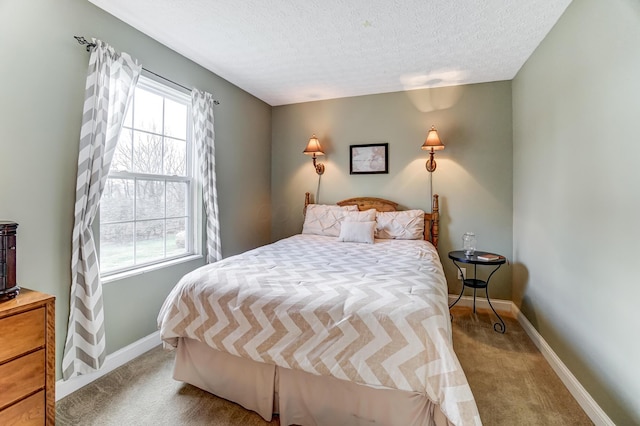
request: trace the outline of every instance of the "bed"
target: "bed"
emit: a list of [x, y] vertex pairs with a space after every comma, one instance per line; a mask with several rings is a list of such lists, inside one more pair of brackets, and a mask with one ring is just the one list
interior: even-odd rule
[[[302, 233], [195, 270], [183, 277], [167, 298], [157, 319], [165, 347], [176, 349], [174, 379], [186, 382], [255, 411], [267, 421], [278, 412], [281, 425], [361, 425], [374, 423], [388, 425], [481, 425], [474, 398], [453, 349], [447, 299], [447, 286], [437, 252], [439, 207], [437, 194], [433, 198], [432, 214], [416, 210], [399, 211], [396, 203], [379, 198], [363, 197], [344, 200], [333, 206], [312, 205], [308, 193], [305, 200], [305, 222]], [[373, 241], [353, 243], [363, 228]], [[407, 232], [420, 238], [400, 239]]]

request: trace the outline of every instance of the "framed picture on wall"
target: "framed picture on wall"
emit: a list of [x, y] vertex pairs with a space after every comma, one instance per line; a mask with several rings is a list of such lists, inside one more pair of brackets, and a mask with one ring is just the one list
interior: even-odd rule
[[375, 144], [350, 145], [350, 174], [388, 174], [388, 143], [377, 143]]

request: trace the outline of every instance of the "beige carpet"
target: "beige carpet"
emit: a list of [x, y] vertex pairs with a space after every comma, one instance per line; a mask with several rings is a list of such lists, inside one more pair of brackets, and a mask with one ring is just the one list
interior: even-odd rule
[[505, 335], [495, 332], [492, 325], [493, 312], [481, 310], [474, 315], [471, 308], [453, 307], [453, 334], [454, 348], [467, 377], [476, 400], [483, 424], [511, 426], [516, 425], [589, 425], [593, 424], [563, 384], [516, 320], [502, 315], [507, 327]]
[[[590, 421], [543, 358], [516, 320], [506, 317], [507, 332], [503, 335], [493, 331], [490, 317], [484, 310], [474, 316], [469, 308], [456, 307], [453, 311], [454, 346], [472, 388], [484, 425], [592, 425]], [[57, 425], [155, 425], [209, 425], [213, 426], [232, 425], [278, 425], [277, 419], [268, 423], [256, 414], [191, 386], [171, 380], [173, 354], [157, 348], [101, 378], [57, 403]]]

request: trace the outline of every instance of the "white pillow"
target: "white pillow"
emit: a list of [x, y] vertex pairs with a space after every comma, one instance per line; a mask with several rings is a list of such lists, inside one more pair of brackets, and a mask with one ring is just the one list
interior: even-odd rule
[[419, 240], [424, 238], [424, 211], [420, 210], [405, 210], [407, 211], [387, 212], [376, 212], [376, 219], [377, 222], [376, 229], [377, 238], [384, 239], [392, 239]]
[[344, 206], [313, 204], [309, 204], [307, 207], [302, 233], [337, 237], [340, 231], [340, 225], [346, 212], [359, 210], [357, 206]]
[[376, 209], [369, 209], [364, 211], [353, 211], [345, 213], [343, 221], [354, 222], [362, 222], [375, 221], [376, 217]]
[[343, 221], [341, 227], [340, 234], [337, 241], [348, 242], [352, 242], [374, 244], [374, 230], [376, 225], [376, 221], [365, 221], [355, 222]]

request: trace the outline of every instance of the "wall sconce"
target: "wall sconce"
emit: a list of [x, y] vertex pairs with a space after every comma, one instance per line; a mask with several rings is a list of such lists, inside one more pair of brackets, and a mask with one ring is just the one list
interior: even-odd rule
[[434, 151], [439, 150], [443, 150], [445, 147], [443, 143], [442, 143], [435, 127], [433, 124], [429, 131], [426, 139], [424, 143], [421, 147], [424, 150], [430, 150], [430, 156], [425, 165], [428, 172], [434, 172], [437, 166], [436, 162], [434, 158]]
[[323, 163], [317, 163], [317, 159], [316, 156], [321, 156], [325, 155], [322, 149], [318, 139], [314, 133], [308, 143], [303, 153], [307, 155], [313, 155], [313, 165], [318, 175], [322, 175], [324, 173], [325, 167]]

